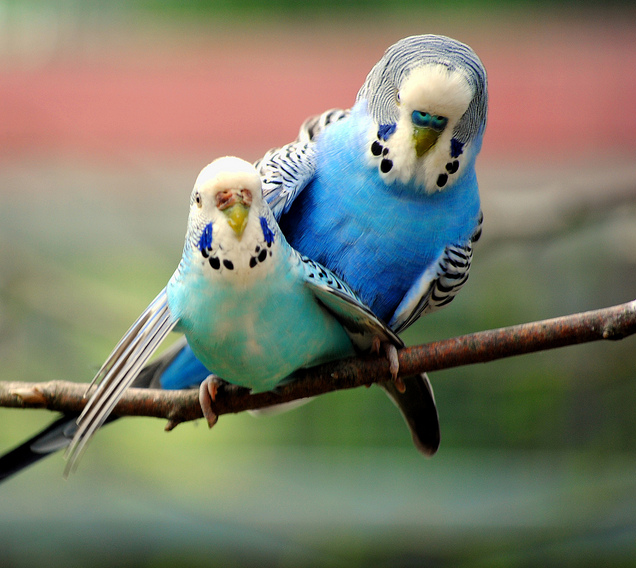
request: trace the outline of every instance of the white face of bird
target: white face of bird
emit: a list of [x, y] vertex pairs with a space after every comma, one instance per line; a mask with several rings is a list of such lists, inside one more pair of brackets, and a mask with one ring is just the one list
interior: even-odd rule
[[234, 237], [240, 241], [248, 223], [250, 211], [254, 205], [257, 211], [262, 201], [262, 193], [260, 177], [252, 165], [238, 158], [226, 157], [214, 161], [203, 169], [197, 178], [191, 197], [190, 226], [205, 227], [208, 223], [212, 223], [218, 236], [222, 238], [230, 234], [227, 229], [231, 229]]
[[396, 95], [399, 114], [395, 131], [384, 144], [390, 149], [391, 167], [384, 170], [387, 181], [398, 179], [405, 183], [412, 180], [428, 192], [441, 190], [446, 182], [440, 183], [440, 173], [443, 180], [448, 177], [446, 172], [456, 173], [461, 167], [461, 160], [454, 163], [451, 140], [456, 126], [468, 109], [474, 94], [467, 80], [461, 72], [436, 63], [423, 65], [412, 70], [403, 82]]
[[472, 90], [463, 75], [456, 71], [449, 70], [446, 66], [438, 64], [429, 64], [413, 70], [404, 82], [398, 93], [398, 105], [400, 109], [400, 125], [406, 130], [409, 125], [411, 132], [413, 148], [417, 157], [421, 158], [434, 147], [437, 142], [447, 141], [449, 146], [454, 127], [466, 111], [473, 97]]

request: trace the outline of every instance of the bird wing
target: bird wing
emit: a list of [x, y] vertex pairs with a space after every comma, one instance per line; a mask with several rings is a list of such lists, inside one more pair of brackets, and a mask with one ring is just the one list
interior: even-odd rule
[[169, 310], [165, 287], [139, 317], [126, 333], [109, 356], [90, 385], [100, 382], [77, 421], [78, 428], [67, 451], [68, 462], [65, 471], [66, 475], [70, 472], [88, 442], [97, 430], [105, 421], [125, 391], [136, 379], [149, 359], [176, 324]]
[[478, 225], [471, 238], [467, 243], [448, 245], [433, 264], [429, 266], [416, 281], [406, 294], [390, 321], [389, 326], [398, 334], [417, 320], [421, 315], [432, 312], [450, 303], [468, 279], [473, 253], [473, 243], [480, 238], [483, 215], [480, 213]]
[[326, 111], [318, 115], [314, 115], [306, 119], [302, 124], [299, 130], [297, 141], [302, 143], [314, 141], [321, 132], [330, 124], [338, 121], [349, 116], [350, 112], [350, 109], [339, 109], [335, 108]]
[[330, 124], [348, 116], [349, 110], [331, 109], [321, 114], [308, 118], [301, 126], [297, 139], [293, 142], [282, 147], [269, 150], [261, 159], [254, 164], [261, 177], [264, 197], [272, 210], [276, 220], [280, 220], [281, 216], [288, 211], [295, 199], [314, 177], [317, 169], [315, 147], [316, 137]]
[[[349, 333], [353, 342], [361, 349], [367, 348], [374, 336], [384, 341], [388, 341], [400, 349], [404, 344], [393, 330], [378, 318], [359, 300], [350, 287], [335, 275], [321, 265], [305, 257], [301, 257], [305, 270], [305, 281], [312, 290], [320, 303], [335, 316]], [[411, 433], [414, 443], [420, 452], [428, 456], [432, 455], [437, 451], [440, 441], [440, 431], [437, 411], [432, 387], [426, 373], [401, 378], [406, 390], [402, 392], [393, 381], [389, 381], [380, 385], [398, 408], [402, 414]]]
[[369, 347], [372, 338], [377, 337], [383, 341], [387, 341], [399, 348], [404, 346], [402, 340], [366, 306], [362, 303], [350, 287], [333, 273], [318, 263], [304, 256], [299, 256], [305, 271], [304, 276], [305, 283], [312, 291], [317, 299], [329, 312], [333, 314], [349, 334], [356, 345], [361, 348]]

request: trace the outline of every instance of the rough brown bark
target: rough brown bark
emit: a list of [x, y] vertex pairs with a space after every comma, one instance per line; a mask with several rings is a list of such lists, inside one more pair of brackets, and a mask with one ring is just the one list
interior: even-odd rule
[[[546, 320], [481, 332], [399, 350], [400, 374], [406, 376], [422, 372], [439, 370], [598, 340], [618, 340], [636, 333], [636, 300], [618, 306]], [[246, 389], [229, 385], [220, 385], [216, 398], [216, 410], [218, 415], [258, 409], [272, 405], [343, 389], [352, 388], [386, 380], [389, 375], [388, 360], [370, 355], [362, 357], [347, 359], [300, 371], [297, 380], [279, 387], [277, 391], [251, 395]], [[179, 423], [202, 417], [197, 390], [169, 391], [131, 388], [127, 391], [114, 409], [113, 414], [124, 416], [148, 416], [168, 419], [168, 430]], [[0, 406], [19, 408], [45, 408], [53, 411], [78, 412], [85, 406], [87, 385], [62, 381], [52, 381], [43, 383], [0, 382]]]

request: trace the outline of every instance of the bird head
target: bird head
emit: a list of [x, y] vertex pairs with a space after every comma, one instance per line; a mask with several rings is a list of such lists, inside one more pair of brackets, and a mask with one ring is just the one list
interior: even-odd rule
[[[190, 212], [190, 226], [199, 228], [203, 234], [210, 223], [221, 235], [231, 234], [240, 241], [248, 224], [250, 217], [250, 212], [253, 207], [258, 211], [262, 202], [262, 193], [260, 177], [253, 166], [244, 160], [234, 157], [224, 157], [216, 160], [207, 166], [200, 172], [191, 195]], [[210, 232], [210, 241], [212, 236]]]
[[442, 36], [424, 35], [406, 38], [391, 46], [369, 74], [358, 96], [358, 101], [365, 101], [373, 126], [370, 133], [370, 158], [378, 167], [386, 183], [398, 180], [404, 183], [412, 183], [430, 193], [450, 186], [469, 162], [473, 161], [480, 148], [487, 112], [487, 82], [485, 68], [471, 48], [455, 40]]

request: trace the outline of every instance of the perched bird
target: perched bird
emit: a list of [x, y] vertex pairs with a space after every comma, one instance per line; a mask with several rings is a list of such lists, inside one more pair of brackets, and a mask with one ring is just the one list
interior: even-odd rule
[[[484, 65], [469, 46], [445, 36], [423, 35], [404, 38], [390, 47], [369, 73], [351, 110], [331, 110], [305, 121], [295, 142], [267, 153], [257, 165], [263, 179], [265, 196], [291, 246], [321, 263], [345, 280], [371, 310], [398, 334], [423, 315], [447, 305], [466, 282], [472, 259], [473, 243], [480, 237], [482, 220], [475, 164], [481, 146], [487, 120], [487, 79]], [[394, 384], [388, 386], [411, 431], [415, 446], [426, 455], [434, 453], [440, 443], [436, 409], [428, 394], [432, 390], [425, 374], [401, 379], [406, 392], [398, 392]], [[187, 360], [187, 349], [180, 357]]]
[[[361, 303], [347, 285], [327, 269], [300, 254], [288, 245], [262, 196], [261, 180], [254, 166], [238, 158], [226, 157], [214, 161], [200, 172], [191, 195], [190, 210], [182, 260], [168, 283], [123, 337], [96, 376], [100, 383], [77, 421], [78, 429], [69, 448], [70, 467], [94, 432], [102, 425], [123, 393], [137, 378], [146, 363], [172, 329], [183, 333], [196, 357], [212, 373], [226, 381], [259, 392], [272, 390], [292, 377], [296, 370], [352, 355], [359, 349], [368, 349], [378, 340], [397, 346], [403, 345], [398, 336]], [[201, 390], [204, 413], [212, 425], [216, 420], [208, 397], [214, 398], [218, 377], [211, 377]]]
[[265, 195], [289, 243], [303, 254], [319, 261], [344, 279], [379, 317], [399, 333], [422, 315], [449, 303], [468, 278], [474, 240], [480, 235], [482, 217], [474, 162], [482, 144], [487, 112], [487, 89], [485, 68], [470, 47], [444, 36], [425, 35], [405, 38], [390, 47], [368, 75], [350, 111], [332, 110], [306, 121], [296, 142], [268, 152], [259, 164]]
[[[450, 38], [433, 35], [406, 37], [390, 47], [371, 71], [350, 110], [331, 110], [305, 121], [295, 142], [270, 151], [256, 164], [263, 182], [264, 194], [289, 243], [303, 254], [318, 261], [346, 281], [365, 304], [398, 334], [422, 315], [447, 305], [467, 280], [472, 258], [472, 249], [481, 232], [481, 215], [475, 167], [485, 128], [487, 112], [487, 82], [484, 66], [470, 47]], [[426, 376], [402, 378], [407, 391], [402, 392], [392, 383], [386, 385], [410, 428], [416, 447], [425, 454], [434, 454], [439, 444], [439, 425], [431, 388]], [[198, 385], [210, 373], [183, 340], [136, 379], [168, 388], [185, 388]], [[37, 435], [17, 449], [34, 460], [42, 456], [28, 453], [33, 446], [46, 453]], [[4, 469], [5, 457], [0, 458], [0, 480]], [[19, 460], [10, 460], [11, 467], [19, 468]], [[66, 424], [67, 433], [75, 428]]]

